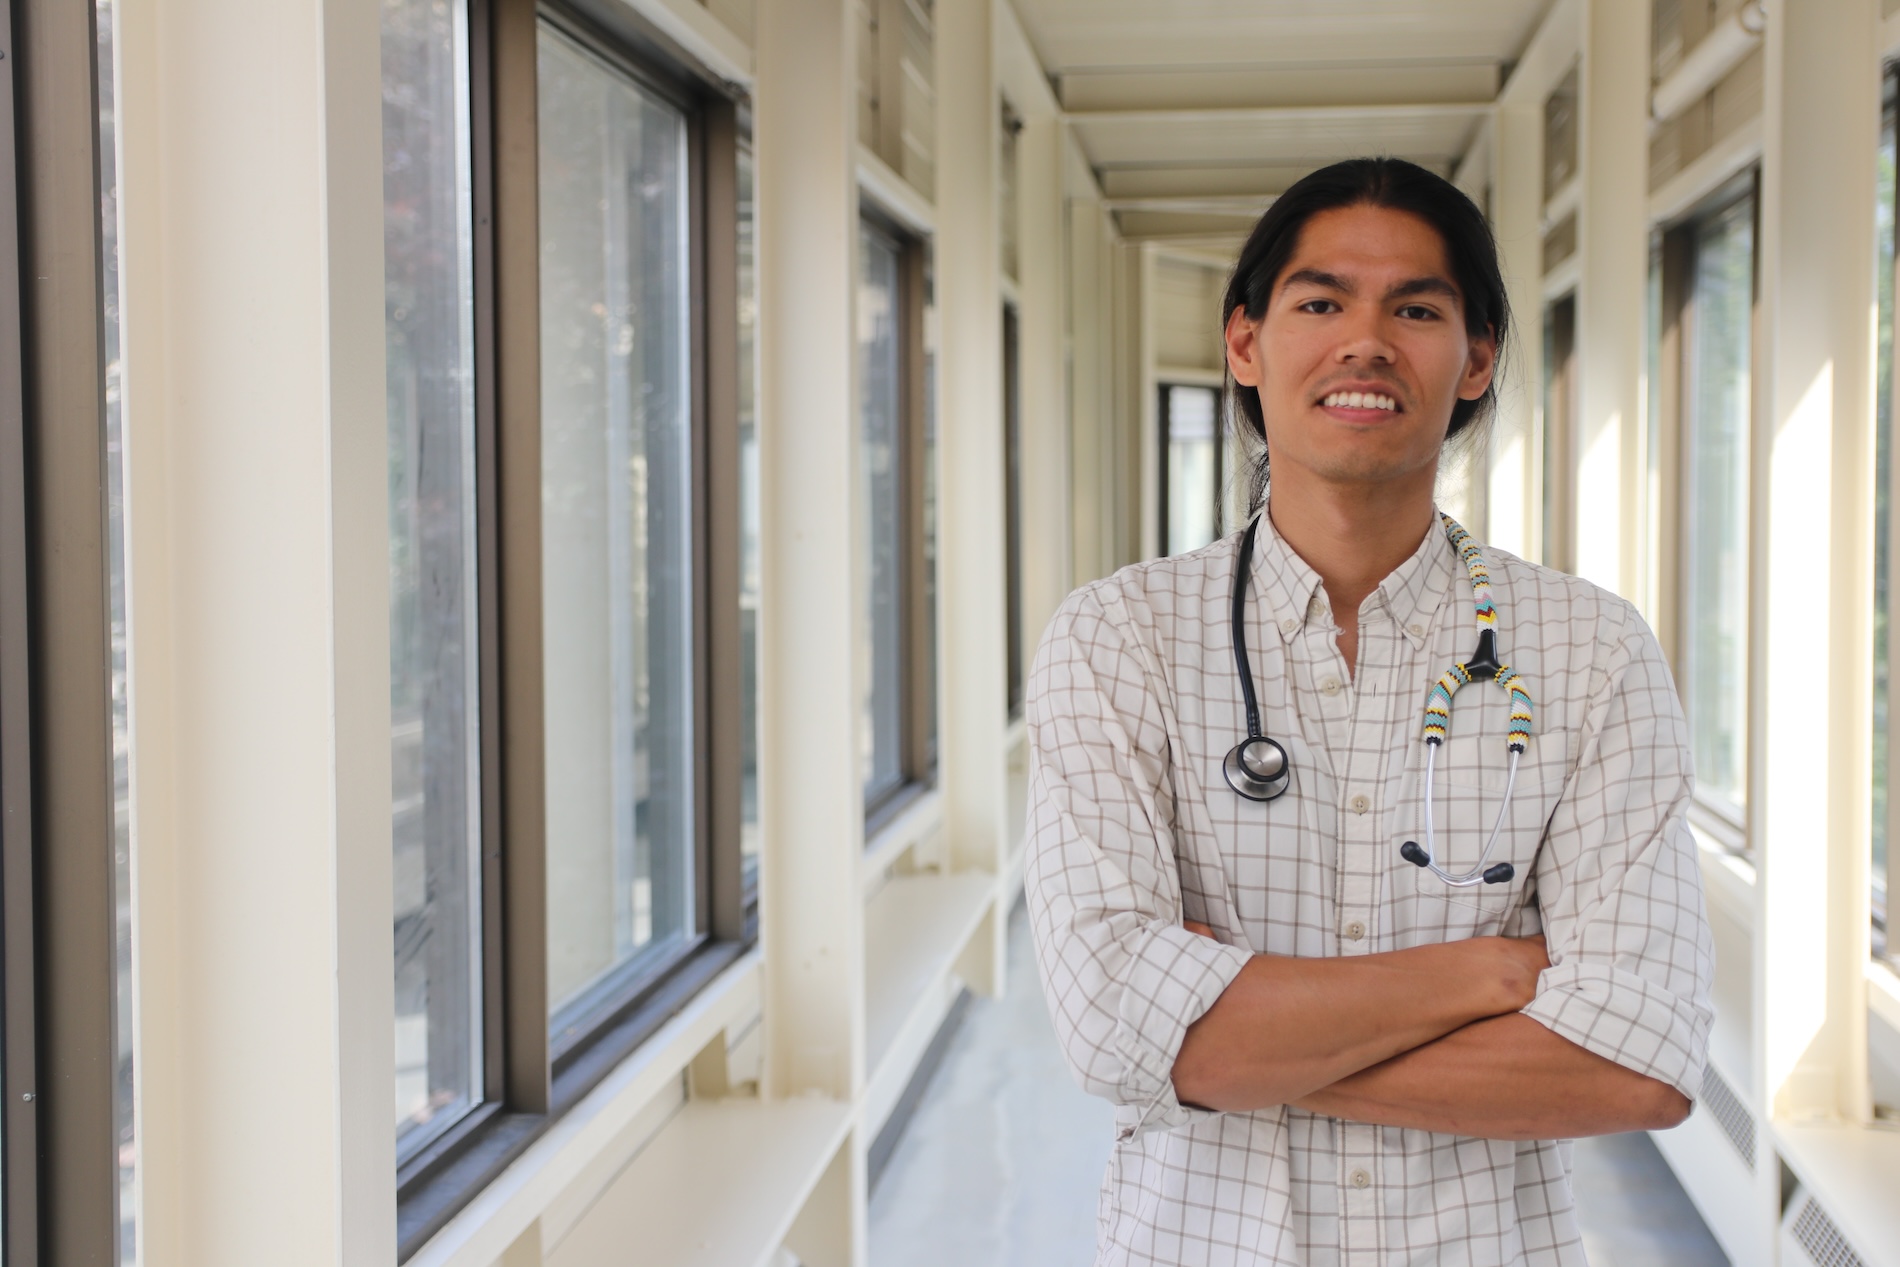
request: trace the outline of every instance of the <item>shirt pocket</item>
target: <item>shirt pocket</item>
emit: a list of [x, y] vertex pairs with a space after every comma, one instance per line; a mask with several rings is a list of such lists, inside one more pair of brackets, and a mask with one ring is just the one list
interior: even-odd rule
[[[1473, 930], [1473, 936], [1500, 930], [1491, 925], [1521, 908], [1528, 900], [1536, 857], [1576, 756], [1577, 732], [1558, 730], [1533, 734], [1512, 781], [1508, 749], [1502, 734], [1477, 734], [1449, 737], [1436, 758], [1433, 781], [1434, 859], [1444, 871], [1460, 877], [1477, 867], [1494, 825], [1498, 831], [1497, 842], [1483, 862], [1487, 868], [1503, 861], [1513, 865], [1512, 879], [1499, 883], [1452, 886], [1426, 868], [1415, 869], [1419, 894], [1479, 908], [1489, 917]], [[1424, 845], [1424, 797], [1414, 793], [1412, 811], [1414, 838]]]

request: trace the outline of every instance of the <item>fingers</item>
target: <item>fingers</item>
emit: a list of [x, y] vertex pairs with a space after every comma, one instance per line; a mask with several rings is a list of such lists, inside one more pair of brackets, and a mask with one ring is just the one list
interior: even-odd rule
[[1212, 939], [1217, 939], [1211, 926], [1197, 921], [1189, 920], [1184, 920], [1183, 925], [1186, 930], [1192, 933]]

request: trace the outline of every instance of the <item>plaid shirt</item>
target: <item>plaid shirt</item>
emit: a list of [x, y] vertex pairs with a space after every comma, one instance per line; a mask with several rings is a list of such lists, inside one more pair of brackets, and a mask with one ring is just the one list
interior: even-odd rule
[[[1695, 850], [1684, 819], [1693, 781], [1684, 720], [1655, 637], [1627, 602], [1584, 581], [1488, 549], [1503, 659], [1524, 675], [1537, 715], [1493, 860], [1517, 864], [1513, 881], [1458, 890], [1400, 858], [1400, 843], [1422, 837], [1423, 703], [1433, 681], [1477, 642], [1470, 586], [1439, 525], [1360, 606], [1357, 676], [1347, 672], [1319, 576], [1262, 520], [1247, 603], [1247, 634], [1265, 731], [1286, 747], [1294, 770], [1289, 792], [1268, 804], [1241, 799], [1223, 781], [1222, 758], [1246, 732], [1229, 631], [1238, 534], [1186, 555], [1135, 565], [1071, 594], [1051, 624], [1034, 664], [1026, 706], [1032, 751], [1027, 888], [1040, 974], [1059, 1037], [1079, 1084], [1118, 1105], [1119, 1135], [1099, 1199], [1097, 1264], [1583, 1264], [1565, 1143], [1496, 1141], [1350, 1122], [1286, 1107], [1223, 1114], [1180, 1104], [1170, 1077], [1184, 1035], [1255, 953], [1308, 957], [1361, 955], [1484, 935], [1545, 933], [1551, 962], [1526, 1013], [1582, 1047], [1697, 1096], [1710, 1026], [1712, 953]], [[1497, 812], [1505, 778], [1508, 697], [1492, 683], [1472, 683], [1457, 694], [1436, 777], [1439, 861], [1455, 874], [1470, 869]], [[1218, 941], [1187, 933], [1184, 918], [1211, 924]]]

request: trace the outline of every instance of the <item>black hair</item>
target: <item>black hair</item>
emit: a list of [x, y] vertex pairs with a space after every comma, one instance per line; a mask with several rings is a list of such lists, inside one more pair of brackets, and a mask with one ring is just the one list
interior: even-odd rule
[[[1223, 297], [1221, 325], [1223, 331], [1237, 308], [1256, 321], [1265, 315], [1274, 285], [1292, 257], [1305, 224], [1319, 212], [1367, 205], [1407, 212], [1429, 223], [1442, 238], [1454, 282], [1459, 289], [1468, 333], [1475, 337], [1490, 334], [1496, 343], [1498, 362], [1490, 385], [1480, 398], [1455, 403], [1446, 439], [1477, 432], [1494, 411], [1510, 323], [1509, 305], [1492, 230], [1479, 208], [1451, 182], [1403, 158], [1376, 157], [1345, 160], [1309, 173], [1276, 199], [1254, 227], [1239, 256]], [[1260, 504], [1267, 479], [1266, 429], [1258, 391], [1241, 388], [1228, 373], [1227, 388], [1236, 415], [1261, 447], [1253, 479], [1253, 503]]]

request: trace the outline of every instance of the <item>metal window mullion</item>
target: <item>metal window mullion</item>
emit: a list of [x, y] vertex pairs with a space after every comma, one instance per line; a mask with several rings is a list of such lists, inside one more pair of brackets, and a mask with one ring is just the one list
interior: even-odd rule
[[493, 0], [492, 69], [495, 393], [501, 704], [504, 846], [501, 862], [505, 888], [506, 1097], [510, 1108], [525, 1113], [547, 1113], [552, 1093], [547, 973], [546, 791], [541, 572], [541, 479], [538, 111], [537, 88], [538, 27], [535, 0]]
[[4, 1135], [0, 1213], [5, 1223], [0, 1262], [25, 1265], [38, 1263], [38, 1109], [33, 1097], [36, 1084], [34, 958], [33, 841], [31, 670], [28, 631], [28, 571], [18, 196], [11, 2], [0, 0], [0, 963], [5, 964], [0, 986], [0, 1129]]
[[118, 1261], [118, 1178], [114, 1126], [115, 1040], [114, 828], [101, 244], [95, 5], [25, 0], [14, 8], [20, 235], [25, 472], [34, 808], [37, 1060], [43, 1077], [33, 1090], [39, 1143], [39, 1257], [53, 1263]]

